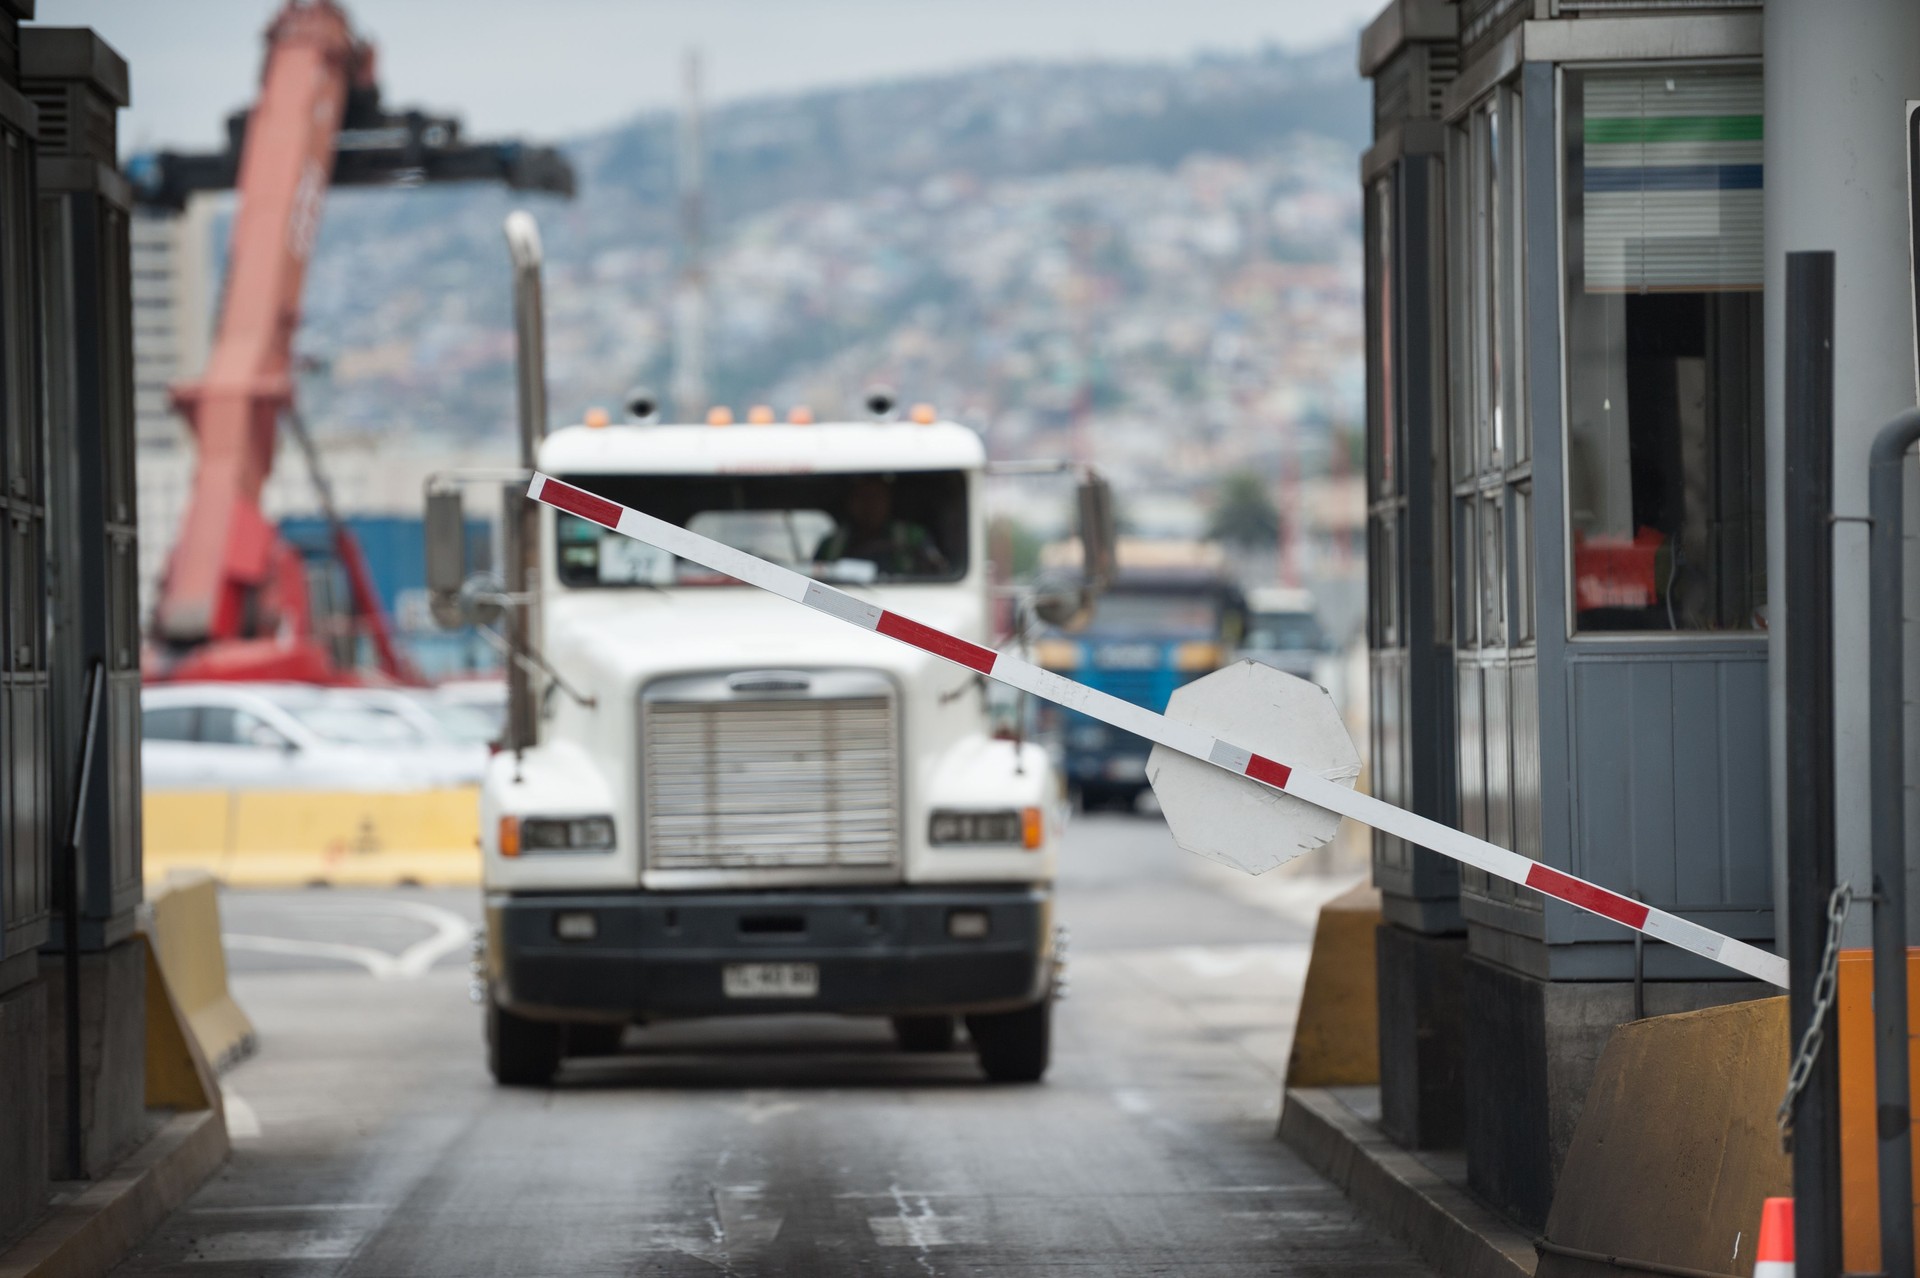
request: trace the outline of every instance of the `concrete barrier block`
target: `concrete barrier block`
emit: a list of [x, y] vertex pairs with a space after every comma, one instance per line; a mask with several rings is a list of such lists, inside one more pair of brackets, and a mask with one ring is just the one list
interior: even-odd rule
[[1379, 1034], [1375, 932], [1382, 918], [1378, 890], [1362, 885], [1320, 907], [1287, 1074], [1288, 1088], [1368, 1085], [1379, 1082]]
[[208, 874], [180, 875], [150, 899], [152, 945], [167, 987], [187, 1023], [200, 1050], [217, 1071], [226, 1067], [253, 1050], [254, 1027], [230, 993], [221, 935], [216, 883]]
[[1790, 1161], [1781, 1151], [1774, 1116], [1787, 1080], [1787, 999], [1765, 998], [1631, 1022], [1617, 1029], [1601, 1055], [1557, 1182], [1546, 1226], [1537, 1278], [1579, 1278], [1621, 1270], [1602, 1266], [1598, 1258], [1612, 1256], [1635, 1270], [1656, 1266], [1734, 1275], [1749, 1275], [1763, 1198], [1791, 1193]]
[[152, 884], [181, 869], [207, 870], [225, 883], [242, 886], [287, 887], [318, 883], [342, 886], [387, 886], [409, 883], [455, 886], [476, 885], [480, 880], [478, 797], [474, 787], [401, 792], [263, 791], [149, 793], [145, 802], [146, 874]]
[[168, 984], [149, 933], [138, 937], [144, 956], [146, 978], [144, 1104], [149, 1108], [166, 1108], [189, 1112], [221, 1107], [216, 1077]]

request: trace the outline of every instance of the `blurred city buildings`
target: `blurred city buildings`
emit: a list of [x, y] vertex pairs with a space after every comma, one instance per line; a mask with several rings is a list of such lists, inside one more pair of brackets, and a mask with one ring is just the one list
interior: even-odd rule
[[[1364, 508], [1355, 442], [1363, 410], [1359, 203], [1352, 181], [1365, 100], [1343, 54], [1214, 57], [1159, 65], [1018, 65], [732, 105], [707, 119], [707, 382], [715, 404], [810, 405], [822, 418], [851, 413], [861, 388], [880, 380], [983, 433], [995, 457], [1087, 456], [1112, 475], [1128, 506], [1186, 536], [1203, 523], [1221, 476], [1240, 469], [1259, 474], [1286, 515], [1284, 546], [1242, 553], [1251, 580], [1332, 582], [1335, 632], [1358, 630]], [[482, 188], [333, 193], [307, 287], [299, 397], [347, 514], [415, 514], [426, 473], [510, 457], [512, 336], [499, 224], [514, 197]], [[676, 272], [675, 121], [662, 113], [574, 144], [582, 197], [547, 208], [550, 392], [556, 421], [619, 403], [630, 385], [669, 386]], [[183, 219], [142, 218], [135, 227], [143, 600], [149, 602], [188, 491], [193, 461], [164, 389], [197, 369], [215, 313], [230, 199], [201, 199]], [[266, 500], [276, 518], [316, 509], [304, 465], [277, 466]], [[1045, 536], [1066, 512], [1022, 504], [1019, 517]]]

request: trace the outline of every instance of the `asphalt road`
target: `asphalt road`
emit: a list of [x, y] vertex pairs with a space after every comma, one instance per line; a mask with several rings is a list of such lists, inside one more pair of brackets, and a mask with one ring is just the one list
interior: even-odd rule
[[1054, 1069], [1040, 1086], [986, 1086], [968, 1053], [902, 1055], [881, 1023], [796, 1017], [693, 1023], [631, 1031], [622, 1056], [571, 1063], [551, 1090], [497, 1090], [484, 1072], [479, 1010], [466, 1001], [466, 941], [479, 905], [473, 890], [228, 892], [222, 902], [236, 994], [257, 1023], [262, 1050], [224, 1077], [236, 1153], [229, 1165], [115, 1272], [121, 1275], [555, 1276], [734, 1275], [1426, 1275], [1410, 1254], [1355, 1218], [1342, 1198], [1273, 1139], [1280, 1083], [1316, 902], [1345, 884], [1322, 879], [1251, 879], [1176, 851], [1158, 818], [1099, 815], [1073, 825], [1062, 870], [1061, 913], [1073, 932], [1069, 999], [1057, 1011]]

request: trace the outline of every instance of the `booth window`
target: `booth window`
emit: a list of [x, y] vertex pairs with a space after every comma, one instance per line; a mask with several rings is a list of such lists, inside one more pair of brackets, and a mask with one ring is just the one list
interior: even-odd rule
[[1689, 67], [1566, 71], [1564, 100], [1567, 299], [1567, 461], [1571, 601], [1576, 629], [1584, 631], [1739, 631], [1764, 625], [1765, 567], [1762, 377], [1762, 83], [1758, 67]]

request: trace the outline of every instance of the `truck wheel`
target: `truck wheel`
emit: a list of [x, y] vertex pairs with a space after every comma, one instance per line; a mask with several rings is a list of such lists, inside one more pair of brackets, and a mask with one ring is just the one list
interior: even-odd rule
[[955, 1045], [957, 1028], [955, 1017], [947, 1015], [920, 1015], [916, 1016], [896, 1016], [892, 1018], [893, 1030], [897, 1041], [902, 1050], [913, 1053], [936, 1053], [951, 1051]]
[[570, 1058], [577, 1057], [611, 1056], [620, 1054], [625, 1026], [595, 1022], [570, 1023], [566, 1028], [565, 1055]]
[[1050, 1030], [1052, 1003], [1050, 996], [1031, 1006], [1009, 1012], [971, 1015], [966, 1018], [969, 1033], [975, 1045], [980, 1066], [989, 1080], [996, 1082], [1037, 1082], [1047, 1070], [1050, 1056]]
[[560, 1024], [528, 1020], [503, 1009], [489, 1001], [487, 1018], [488, 1067], [496, 1082], [505, 1086], [545, 1086], [551, 1082], [560, 1065], [565, 1027]]

